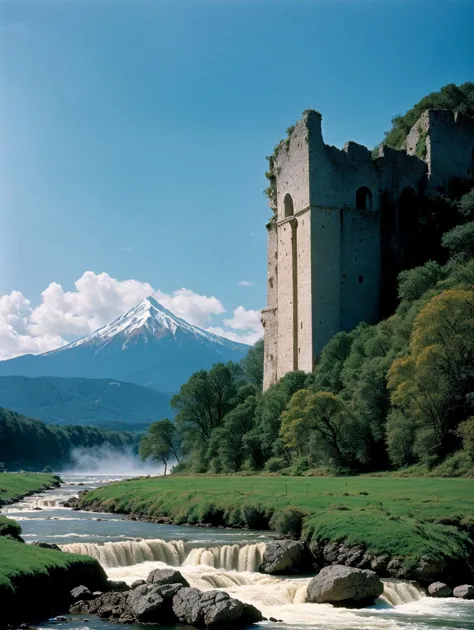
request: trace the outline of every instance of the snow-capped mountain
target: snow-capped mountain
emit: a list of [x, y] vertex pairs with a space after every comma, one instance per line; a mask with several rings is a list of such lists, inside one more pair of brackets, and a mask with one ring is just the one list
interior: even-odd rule
[[81, 377], [96, 378], [112, 378], [150, 387], [165, 392], [176, 391], [196, 370], [209, 368], [216, 362], [238, 361], [246, 355], [249, 347], [212, 334], [190, 324], [168, 311], [152, 297], [148, 297], [124, 315], [83, 338], [53, 351], [37, 355], [25, 355], [0, 362], [0, 375]]

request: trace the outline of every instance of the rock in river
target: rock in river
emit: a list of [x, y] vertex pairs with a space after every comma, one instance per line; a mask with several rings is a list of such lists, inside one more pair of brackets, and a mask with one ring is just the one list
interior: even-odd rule
[[300, 572], [303, 561], [304, 553], [304, 548], [301, 542], [290, 540], [278, 540], [267, 544], [263, 557], [263, 561], [260, 569], [263, 573], [272, 574], [282, 574]]
[[363, 605], [374, 600], [383, 593], [383, 584], [378, 576], [372, 571], [348, 567], [341, 565], [334, 565], [323, 568], [317, 576], [311, 580], [307, 588], [308, 600], [314, 603], [347, 603]]
[[453, 596], [458, 598], [465, 599], [474, 599], [474, 585], [462, 585], [458, 586], [453, 589]]
[[450, 597], [452, 593], [451, 588], [445, 584], [441, 582], [435, 582], [430, 584], [428, 588], [428, 592], [431, 597], [437, 597], [441, 598], [446, 597]]
[[262, 614], [252, 606], [246, 605], [239, 601], [230, 597], [227, 593], [220, 591], [212, 591], [202, 592], [194, 588], [182, 588], [173, 599], [173, 611], [180, 623], [200, 627], [207, 627], [215, 629], [242, 628], [262, 620]]
[[146, 582], [148, 583], [160, 585], [169, 584], [180, 584], [188, 588], [189, 584], [180, 572], [173, 569], [156, 569], [151, 571], [147, 578]]

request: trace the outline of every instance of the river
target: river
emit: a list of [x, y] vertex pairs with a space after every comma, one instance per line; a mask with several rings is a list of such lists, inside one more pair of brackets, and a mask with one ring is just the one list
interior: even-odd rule
[[[64, 484], [59, 488], [45, 492], [3, 509], [3, 513], [20, 522], [26, 542], [41, 541], [58, 544], [65, 551], [92, 555], [99, 560], [111, 579], [119, 579], [131, 583], [136, 579], [146, 577], [153, 568], [169, 566], [178, 567], [190, 584], [202, 590], [220, 588], [242, 601], [254, 604], [265, 616], [281, 619], [282, 623], [264, 622], [261, 630], [423, 630], [432, 628], [474, 630], [474, 601], [460, 601], [453, 598], [441, 599], [426, 598], [422, 589], [414, 583], [384, 579], [384, 593], [372, 607], [357, 611], [320, 604], [310, 604], [305, 601], [306, 586], [310, 578], [277, 578], [256, 572], [269, 537], [267, 532], [160, 525], [128, 520], [116, 515], [72, 511], [59, 505], [83, 489], [98, 487], [122, 477], [105, 475], [63, 475]], [[111, 624], [89, 616], [73, 617], [66, 623], [43, 623], [40, 630], [62, 627], [66, 630], [144, 630], [148, 626]], [[173, 630], [169, 627], [160, 626], [164, 630]]]

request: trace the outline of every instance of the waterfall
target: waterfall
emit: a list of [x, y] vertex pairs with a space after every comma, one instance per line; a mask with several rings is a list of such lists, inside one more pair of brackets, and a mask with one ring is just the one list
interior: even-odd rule
[[151, 540], [108, 542], [103, 544], [93, 543], [76, 543], [61, 545], [61, 550], [66, 552], [90, 556], [98, 560], [104, 568], [125, 567], [151, 561], [160, 562], [176, 567], [186, 565], [195, 566], [204, 565], [218, 569], [224, 569], [230, 571], [246, 571], [257, 572], [262, 562], [264, 552], [266, 547], [265, 543], [260, 543], [244, 545], [227, 545], [208, 547], [197, 547], [191, 543], [180, 541], [166, 541], [157, 539]]
[[230, 545], [215, 546], [210, 548], [196, 548], [191, 550], [184, 563], [191, 566], [204, 565], [219, 569], [232, 570], [242, 572], [257, 572], [262, 564], [263, 556], [266, 547], [265, 543], [257, 543], [240, 546], [236, 544]]
[[425, 591], [417, 582], [391, 579], [384, 579], [383, 582], [384, 586], [384, 590], [380, 599], [393, 606], [397, 606], [410, 603], [422, 599], [425, 595]]
[[185, 542], [179, 541], [172, 541], [168, 542], [158, 539], [154, 540], [108, 542], [103, 544], [91, 543], [76, 543], [60, 545], [61, 550], [66, 552], [90, 556], [98, 560], [104, 568], [125, 567], [149, 561], [162, 562], [170, 566], [181, 566], [186, 556]]

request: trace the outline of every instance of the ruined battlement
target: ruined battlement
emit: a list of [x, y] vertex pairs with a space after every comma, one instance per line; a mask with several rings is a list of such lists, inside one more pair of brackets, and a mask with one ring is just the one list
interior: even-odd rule
[[363, 145], [350, 141], [341, 149], [324, 143], [322, 132], [322, 115], [309, 109], [279, 144], [270, 160], [271, 203], [275, 216], [268, 226], [268, 307], [261, 312], [265, 335], [265, 389], [287, 372], [297, 369], [311, 371], [322, 349], [333, 335], [342, 330], [350, 330], [362, 321], [372, 323], [378, 321], [385, 280], [387, 261], [392, 259], [401, 264], [406, 252], [405, 235], [416, 222], [415, 212], [418, 200], [432, 191], [442, 189], [454, 177], [466, 178], [474, 176], [474, 118], [441, 110], [427, 110], [410, 131], [403, 149], [381, 146], [376, 157]]

